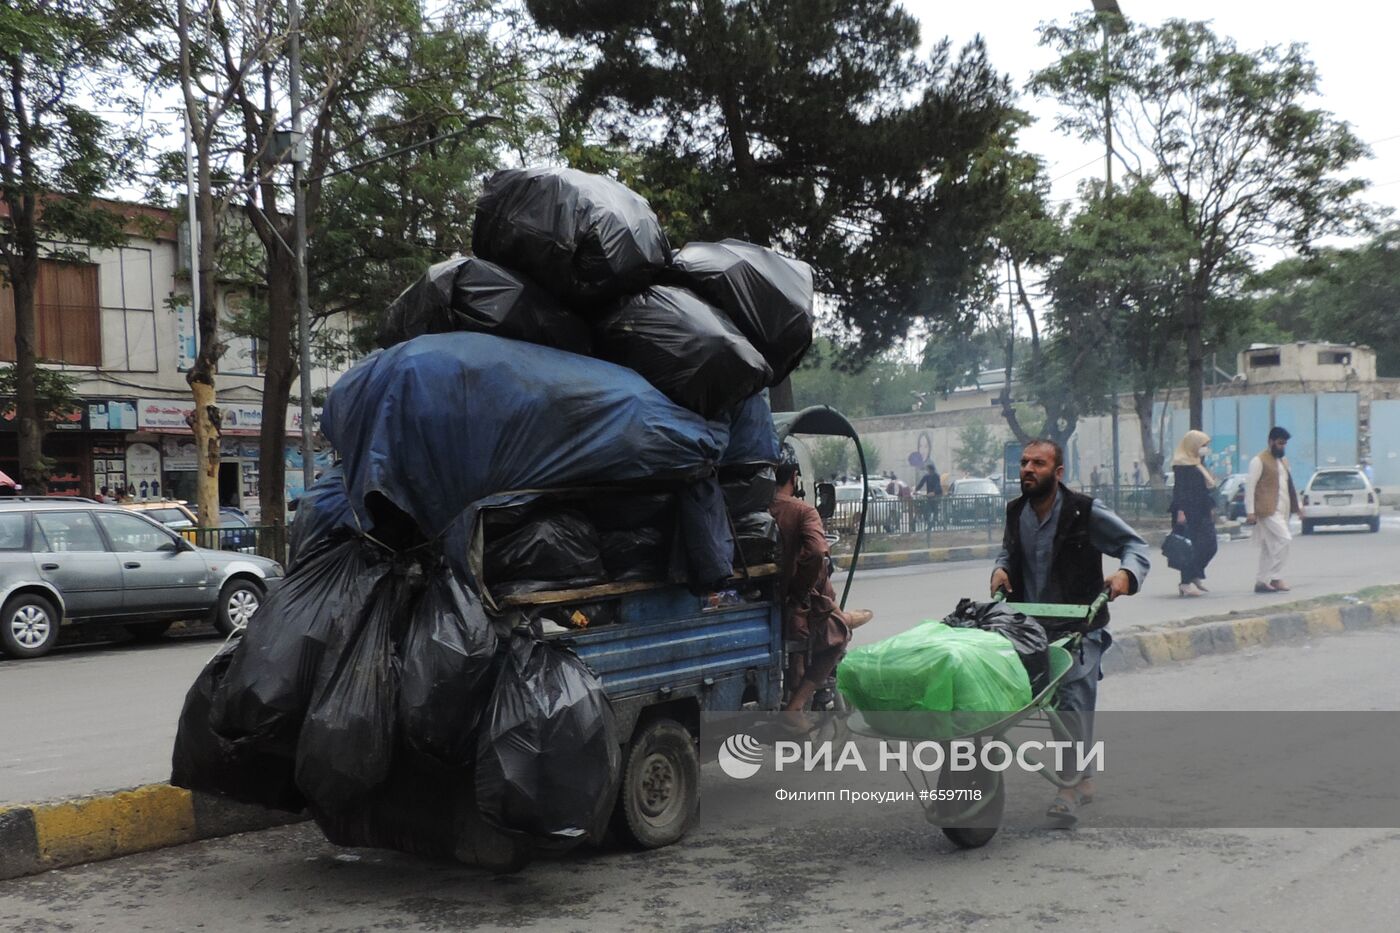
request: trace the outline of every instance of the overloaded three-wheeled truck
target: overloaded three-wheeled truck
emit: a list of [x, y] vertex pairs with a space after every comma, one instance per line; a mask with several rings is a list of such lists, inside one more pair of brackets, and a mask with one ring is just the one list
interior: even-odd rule
[[784, 655], [776, 576], [777, 525], [769, 511], [782, 434], [855, 434], [841, 416], [822, 408], [773, 418], [767, 394], [798, 366], [813, 338], [814, 279], [807, 263], [742, 241], [692, 242], [674, 250], [647, 202], [614, 180], [559, 167], [499, 171], [479, 193], [471, 254], [433, 265], [383, 312], [378, 349], [342, 375], [327, 396], [320, 429], [340, 459], [298, 501], [287, 578], [247, 627], [209, 662], [187, 694], [174, 751], [174, 783], [284, 810], [308, 810], [333, 843], [391, 848], [503, 868], [518, 864], [534, 849], [602, 839], [610, 822], [643, 846], [660, 846], [679, 838], [694, 818], [698, 790], [695, 739], [701, 711], [778, 708]]
[[[621, 779], [612, 827], [635, 844], [652, 849], [678, 841], [690, 827], [699, 809], [700, 714], [777, 711], [789, 687], [783, 681], [787, 653], [807, 651], [807, 645], [784, 641], [777, 565], [767, 562], [738, 567], [726, 590], [698, 597], [681, 584], [619, 583], [560, 591], [542, 591], [500, 598], [500, 608], [556, 618], [589, 618], [585, 628], [554, 626], [547, 637], [571, 648], [599, 677], [612, 706], [623, 745]], [[857, 431], [841, 413], [823, 406], [772, 415], [779, 439], [806, 460], [803, 437], [831, 436], [851, 439], [860, 456]], [[848, 560], [840, 604], [844, 607], [859, 557], [864, 527], [860, 526]], [[829, 518], [832, 500], [827, 489], [818, 489], [818, 510]], [[829, 694], [831, 701], [840, 704], [839, 695]]]

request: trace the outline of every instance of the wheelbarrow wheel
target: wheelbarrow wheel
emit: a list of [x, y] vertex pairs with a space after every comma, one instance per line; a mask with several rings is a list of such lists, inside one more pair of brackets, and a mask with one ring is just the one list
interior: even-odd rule
[[[987, 844], [998, 832], [1005, 808], [1005, 785], [999, 773], [980, 768], [969, 771], [955, 771], [945, 768], [939, 778], [939, 790], [980, 791], [981, 799], [973, 801], [960, 800], [940, 801], [932, 812], [944, 835], [958, 847], [964, 849], [978, 848]], [[970, 812], [969, 822], [976, 825], [964, 826], [949, 825]]]

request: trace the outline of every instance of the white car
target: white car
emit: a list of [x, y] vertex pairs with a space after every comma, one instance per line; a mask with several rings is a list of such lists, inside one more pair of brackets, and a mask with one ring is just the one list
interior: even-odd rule
[[1317, 470], [1303, 491], [1302, 504], [1305, 517], [1301, 521], [1303, 534], [1311, 534], [1316, 526], [1331, 524], [1365, 524], [1373, 532], [1380, 531], [1380, 493], [1359, 468], [1331, 468]]

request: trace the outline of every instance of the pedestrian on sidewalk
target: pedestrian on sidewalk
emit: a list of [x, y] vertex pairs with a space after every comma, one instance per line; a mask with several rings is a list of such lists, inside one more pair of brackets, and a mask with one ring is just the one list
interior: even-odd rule
[[1260, 556], [1254, 589], [1256, 593], [1287, 592], [1290, 588], [1281, 577], [1289, 553], [1291, 538], [1288, 521], [1291, 514], [1303, 515], [1285, 453], [1286, 445], [1291, 436], [1284, 427], [1276, 426], [1269, 431], [1267, 448], [1251, 460], [1246, 482], [1247, 524], [1254, 526], [1260, 547]]
[[1179, 595], [1183, 597], [1197, 597], [1208, 591], [1205, 585], [1206, 568], [1217, 552], [1218, 545], [1215, 527], [1214, 493], [1215, 479], [1201, 459], [1208, 454], [1210, 437], [1200, 430], [1190, 430], [1183, 436], [1173, 456], [1172, 465], [1174, 478], [1171, 508], [1175, 531], [1192, 541], [1191, 561], [1180, 569]]
[[[1150, 568], [1148, 543], [1100, 501], [1068, 489], [1064, 484], [1063, 448], [1051, 439], [1035, 439], [1024, 446], [1020, 462], [1021, 496], [1007, 505], [1003, 542], [990, 583], [992, 595], [1003, 589], [1014, 601], [1088, 605], [1106, 590], [1111, 600], [1139, 592]], [[1108, 612], [1106, 606], [1089, 624], [1090, 630], [1082, 639], [1073, 665], [1058, 688], [1056, 704], [1069, 733], [1056, 738], [1091, 743], [1098, 682], [1102, 677], [1101, 656], [1113, 641], [1107, 632]], [[1091, 770], [1075, 775], [1061, 774], [1064, 781], [1080, 778], [1074, 786], [1059, 790], [1046, 815], [1064, 827], [1077, 822], [1077, 808], [1094, 799], [1094, 777]], [[1119, 569], [1107, 577], [1103, 575], [1102, 555], [1119, 559]]]

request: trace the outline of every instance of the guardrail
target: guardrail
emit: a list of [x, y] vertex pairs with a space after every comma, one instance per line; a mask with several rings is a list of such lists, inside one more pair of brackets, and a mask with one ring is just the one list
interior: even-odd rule
[[[1008, 497], [991, 495], [974, 496], [920, 496], [909, 499], [871, 496], [865, 527], [866, 535], [893, 535], [930, 534], [942, 531], [986, 530], [990, 539], [1001, 536]], [[1172, 488], [1143, 485], [1119, 487], [1117, 491], [1111, 486], [1103, 485], [1096, 487], [1082, 487], [1077, 490], [1100, 500], [1130, 524], [1168, 519], [1172, 496]], [[843, 535], [855, 534], [862, 506], [858, 501], [837, 502], [829, 525]]]
[[286, 565], [286, 527], [259, 525], [255, 526], [242, 526], [200, 527], [184, 529], [181, 533], [187, 540], [199, 547], [245, 553], [251, 553], [270, 558]]

